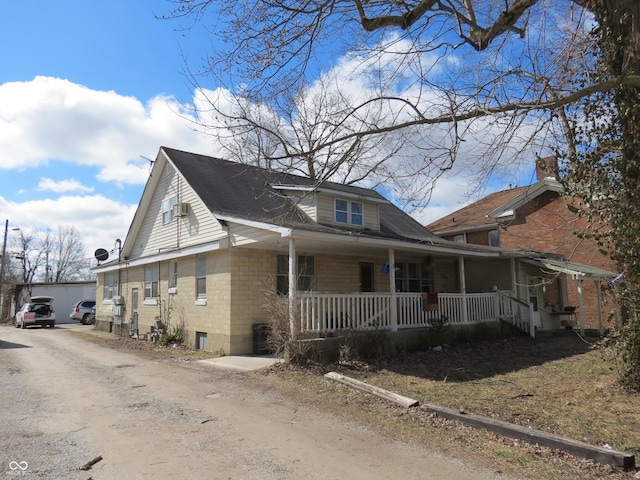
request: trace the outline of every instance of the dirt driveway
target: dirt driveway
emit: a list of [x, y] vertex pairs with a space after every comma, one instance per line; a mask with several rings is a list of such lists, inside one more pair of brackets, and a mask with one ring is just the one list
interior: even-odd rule
[[[30, 328], [24, 331], [2, 324], [0, 333], [0, 478], [90, 479], [289, 479], [490, 479], [493, 475], [406, 444], [394, 442], [328, 411], [296, 402], [273, 393], [259, 376], [222, 369], [194, 361], [164, 361], [97, 346], [72, 331], [93, 328], [79, 325], [64, 325], [51, 329]], [[98, 457], [102, 457], [89, 471], [79, 468]]]

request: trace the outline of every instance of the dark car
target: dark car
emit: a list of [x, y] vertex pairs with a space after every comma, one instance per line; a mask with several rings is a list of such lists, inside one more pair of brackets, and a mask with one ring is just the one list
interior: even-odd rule
[[36, 297], [31, 297], [29, 302], [24, 304], [16, 313], [14, 323], [15, 327], [24, 329], [28, 326], [33, 325], [48, 326], [52, 328], [55, 326], [55, 312], [52, 305], [53, 297], [43, 296], [34, 296]]
[[81, 300], [74, 306], [69, 316], [70, 319], [79, 321], [83, 324], [86, 325], [90, 324], [91, 309], [95, 306], [96, 302], [95, 300]]

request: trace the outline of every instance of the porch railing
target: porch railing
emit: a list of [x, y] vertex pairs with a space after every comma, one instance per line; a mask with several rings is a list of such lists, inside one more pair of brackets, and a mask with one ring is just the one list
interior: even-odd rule
[[[396, 293], [397, 317], [397, 329], [432, 326], [435, 320], [444, 320], [451, 325], [461, 325], [488, 322], [502, 319], [518, 325], [530, 324], [527, 303], [509, 302], [510, 297], [503, 292], [469, 294], [453, 293], [438, 293], [436, 306], [431, 309], [424, 309], [422, 293]], [[308, 332], [333, 332], [343, 330], [391, 329], [391, 309], [392, 295], [388, 293], [343, 293], [298, 292], [301, 323], [301, 330]]]
[[519, 329], [527, 333], [535, 339], [536, 331], [532, 324], [532, 306], [526, 302], [511, 296], [504, 292], [496, 291], [495, 293], [496, 297], [497, 309], [499, 317], [498, 318], [512, 324]]

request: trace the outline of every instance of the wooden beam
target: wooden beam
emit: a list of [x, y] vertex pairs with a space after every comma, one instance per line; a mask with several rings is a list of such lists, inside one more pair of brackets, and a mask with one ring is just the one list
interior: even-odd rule
[[340, 374], [336, 372], [330, 372], [324, 375], [325, 377], [364, 392], [369, 393], [406, 408], [415, 407], [419, 405], [418, 401], [365, 383]]
[[[634, 455], [608, 448], [591, 445], [568, 438], [490, 418], [459, 411], [426, 403], [422, 405], [423, 409], [440, 417], [457, 421], [476, 428], [480, 428], [497, 433], [504, 436], [551, 448], [557, 448], [578, 457], [591, 459], [603, 464], [611, 465], [628, 471], [635, 469], [635, 459]], [[324, 377], [364, 392], [372, 394], [406, 408], [419, 406], [419, 401], [368, 384], [343, 375], [336, 372], [328, 372]]]
[[612, 465], [627, 471], [635, 468], [635, 460], [634, 455], [606, 448], [588, 444], [564, 437], [490, 418], [458, 411], [430, 404], [423, 404], [422, 408], [441, 417], [458, 421], [476, 428], [481, 428], [512, 438], [520, 439], [529, 443], [559, 449], [578, 457], [591, 459], [603, 464]]

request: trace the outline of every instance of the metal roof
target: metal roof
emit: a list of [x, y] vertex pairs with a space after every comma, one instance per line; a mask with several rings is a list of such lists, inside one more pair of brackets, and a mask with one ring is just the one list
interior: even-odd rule
[[559, 259], [541, 258], [531, 258], [524, 261], [551, 271], [563, 273], [570, 275], [576, 279], [593, 279], [595, 280], [614, 277], [618, 274], [613, 272], [583, 264]]

